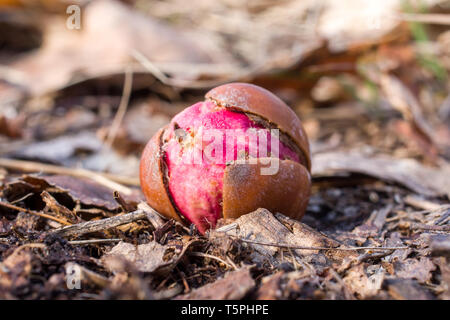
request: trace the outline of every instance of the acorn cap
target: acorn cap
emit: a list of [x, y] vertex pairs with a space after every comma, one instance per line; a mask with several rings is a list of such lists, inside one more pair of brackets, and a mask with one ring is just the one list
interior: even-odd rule
[[242, 83], [230, 83], [216, 87], [206, 93], [205, 98], [213, 101], [218, 105], [247, 113], [253, 114], [274, 125], [293, 140], [302, 153], [301, 158], [304, 158], [306, 166], [309, 172], [311, 168], [310, 151], [308, 139], [300, 120], [292, 109], [274, 94], [263, 88], [252, 84]]
[[[304, 215], [310, 194], [311, 186], [310, 174], [304, 166], [296, 162], [289, 160], [282, 160], [271, 158], [260, 158], [256, 164], [244, 163], [236, 162], [227, 166], [225, 170], [223, 184], [223, 218], [237, 218], [244, 214], [257, 210], [259, 208], [265, 208], [272, 212], [279, 212], [295, 219], [300, 219]], [[261, 169], [270, 167], [263, 160], [278, 160], [278, 169], [275, 174], [267, 175], [261, 174]]]
[[171, 200], [166, 180], [164, 155], [161, 149], [162, 145], [162, 137], [168, 126], [166, 125], [157, 132], [147, 144], [141, 157], [140, 166], [140, 180], [141, 188], [148, 202], [155, 210], [169, 218], [172, 218], [181, 222], [182, 220], [180, 216], [177, 212]]

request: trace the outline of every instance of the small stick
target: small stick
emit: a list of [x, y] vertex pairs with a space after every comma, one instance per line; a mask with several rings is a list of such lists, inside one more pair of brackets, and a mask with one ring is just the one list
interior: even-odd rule
[[103, 243], [114, 242], [118, 242], [122, 240], [122, 239], [115, 238], [113, 239], [97, 239], [81, 240], [67, 241], [72, 245], [77, 245], [92, 244]]
[[407, 14], [405, 13], [401, 14], [399, 14], [398, 18], [402, 20], [407, 21], [425, 23], [431, 24], [450, 25], [450, 14], [438, 14], [432, 13], [426, 14], [420, 13], [422, 14], [416, 13], [417, 14], [409, 13]]
[[0, 206], [6, 207], [6, 208], [30, 214], [38, 216], [55, 221], [61, 224], [68, 226], [72, 225], [71, 223], [53, 216], [44, 213], [38, 212], [24, 208], [7, 203], [0, 201]]
[[237, 239], [243, 242], [260, 245], [266, 246], [270, 246], [298, 250], [327, 250], [348, 251], [369, 250], [380, 251], [389, 250], [393, 250], [408, 249], [408, 246], [388, 247], [331, 247], [325, 247], [303, 246], [298, 246], [286, 244], [282, 244], [270, 243], [256, 241], [244, 239], [237, 236], [226, 234], [229, 236]]
[[141, 210], [136, 210], [136, 211], [129, 213], [99, 220], [90, 221], [76, 224], [49, 231], [49, 234], [56, 234], [63, 237], [76, 236], [80, 236], [89, 233], [96, 232], [108, 229], [133, 222], [139, 220], [147, 218], [147, 214]]
[[71, 175], [69, 176], [88, 178], [93, 180], [114, 190], [117, 190], [122, 193], [127, 195], [131, 194], [131, 190], [123, 185], [122, 184], [134, 186], [139, 186], [140, 183], [138, 178], [113, 175], [114, 174], [102, 173], [96, 172], [80, 168], [70, 168], [36, 162], [4, 158], [0, 158], [0, 167], [3, 167], [7, 169], [16, 170], [22, 172], [42, 172], [52, 174]]
[[20, 198], [10, 202], [10, 204], [14, 204], [13, 205], [22, 201], [33, 195], [33, 193], [29, 193], [24, 196]]
[[125, 214], [119, 215], [99, 220], [84, 222], [49, 231], [50, 234], [56, 234], [64, 237], [75, 236], [80, 236], [85, 234], [104, 230], [133, 222], [139, 220], [147, 219], [152, 224], [155, 229], [162, 225], [163, 221], [158, 212], [149, 206], [140, 204], [138, 210]]
[[185, 276], [183, 272], [181, 272], [177, 267], [177, 271], [183, 283], [184, 289], [184, 293], [188, 293], [190, 290], [190, 288]]
[[146, 214], [149, 221], [153, 226], [156, 230], [157, 229], [163, 226], [166, 222], [164, 217], [158, 212], [151, 207], [145, 202], [140, 202], [138, 205], [138, 209], [144, 211]]
[[219, 228], [215, 230], [216, 232], [225, 233], [232, 230], [236, 229], [238, 225], [237, 223], [233, 223], [226, 225]]
[[14, 249], [13, 253], [11, 255], [17, 254], [24, 249], [29, 248], [35, 248], [44, 249], [47, 247], [46, 244], [42, 243], [26, 243]]
[[102, 275], [95, 272], [86, 268], [85, 267], [73, 262], [69, 262], [65, 264], [65, 266], [66, 270], [70, 268], [73, 269], [78, 269], [81, 273], [81, 280], [86, 281], [90, 281], [101, 288], [109, 286], [111, 284], [111, 280], [110, 280]]
[[[216, 80], [186, 80], [179, 78], [172, 78], [167, 76], [156, 64], [152, 62], [140, 52], [134, 49], [130, 51], [130, 55], [138, 62], [151, 74], [158, 80], [162, 83], [173, 87], [194, 88], [201, 89], [210, 88], [218, 85], [220, 82]], [[243, 78], [247, 75], [252, 74], [255, 70], [251, 70], [249, 69], [235, 74], [235, 80]]]
[[414, 222], [410, 224], [410, 228], [413, 229], [425, 230], [432, 231], [450, 231], [450, 225], [445, 225], [441, 226], [437, 225], [430, 225], [419, 223], [414, 223]]
[[234, 266], [220, 258], [213, 255], [203, 253], [199, 252], [190, 252], [189, 255], [206, 258], [210, 258], [211, 259], [216, 260], [227, 266], [232, 269], [236, 270], [236, 266]]
[[127, 68], [125, 73], [125, 77], [123, 91], [122, 95], [117, 112], [114, 118], [105, 142], [104, 147], [110, 148], [113, 144], [128, 107], [129, 102], [132, 89], [133, 75], [131, 68]]
[[133, 206], [123, 199], [122, 195], [118, 191], [114, 191], [113, 196], [115, 200], [120, 206], [124, 212], [131, 212], [136, 210], [136, 207]]
[[235, 270], [239, 269], [238, 268], [236, 265], [228, 255], [225, 257], [227, 257], [227, 261], [232, 265]]
[[341, 286], [343, 290], [347, 300], [354, 300], [356, 299], [354, 295], [350, 290], [346, 284], [336, 271], [332, 268], [329, 269], [331, 274], [337, 281]]

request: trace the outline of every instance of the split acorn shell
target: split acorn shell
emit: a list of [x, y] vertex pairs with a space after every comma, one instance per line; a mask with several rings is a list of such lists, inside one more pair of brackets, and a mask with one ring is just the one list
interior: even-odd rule
[[[279, 159], [279, 168], [276, 174], [270, 175], [264, 175], [260, 174], [263, 164], [259, 161], [252, 163], [235, 161], [226, 166], [223, 181], [222, 218], [236, 218], [260, 208], [265, 208], [274, 213], [278, 212], [295, 219], [301, 219], [304, 215], [311, 191], [311, 179], [310, 174], [311, 164], [310, 151], [308, 139], [300, 120], [291, 108], [286, 105], [283, 101], [269, 91], [256, 85], [241, 83], [230, 83], [213, 88], [205, 95], [206, 99], [212, 101], [219, 106], [238, 112], [242, 112], [268, 129], [279, 128], [281, 140], [286, 143], [298, 154], [300, 162]], [[179, 212], [171, 198], [168, 187], [168, 177], [163, 148], [167, 126], [159, 130], [150, 140], [143, 151], [140, 164], [140, 177], [141, 187], [149, 205], [165, 216], [181, 222], [186, 221]]]

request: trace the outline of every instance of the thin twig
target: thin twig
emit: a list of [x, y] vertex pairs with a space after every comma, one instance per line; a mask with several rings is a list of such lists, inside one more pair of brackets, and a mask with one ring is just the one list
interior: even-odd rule
[[56, 234], [63, 237], [76, 236], [80, 236], [89, 233], [101, 231], [143, 219], [147, 219], [147, 213], [142, 210], [137, 210], [130, 213], [115, 216], [108, 218], [80, 223], [57, 229], [49, 231], [50, 234]]
[[81, 279], [84, 281], [89, 281], [98, 286], [102, 288], [107, 286], [111, 284], [111, 280], [100, 274], [88, 269], [85, 267], [73, 262], [69, 262], [64, 266], [67, 268], [78, 269], [81, 273]]
[[442, 225], [444, 226], [436, 225], [429, 225], [420, 223], [416, 223], [414, 222], [410, 224], [410, 228], [413, 229], [425, 230], [432, 231], [450, 231], [450, 225]]
[[354, 295], [350, 290], [346, 284], [339, 275], [333, 268], [331, 268], [329, 269], [331, 274], [338, 282], [341, 286], [343, 290], [347, 300], [354, 300], [356, 299]]
[[6, 208], [26, 213], [52, 220], [64, 225], [68, 226], [72, 225], [71, 223], [53, 216], [44, 213], [38, 212], [24, 208], [7, 203], [0, 201], [0, 206], [6, 207]]
[[113, 196], [115, 200], [120, 206], [124, 213], [125, 212], [131, 212], [136, 210], [136, 207], [133, 205], [127, 202], [118, 191], [114, 191], [113, 194]]
[[[159, 229], [160, 228], [166, 223], [165, 219], [161, 214], [151, 207], [145, 202], [140, 202], [138, 205], [138, 209], [144, 211], [146, 214], [148, 221], [152, 224], [155, 229]], [[189, 232], [189, 228], [187, 231]]]
[[117, 135], [119, 129], [127, 110], [129, 102], [132, 89], [133, 75], [131, 68], [127, 68], [125, 72], [125, 77], [123, 91], [122, 95], [117, 112], [114, 118], [105, 142], [104, 147], [111, 148]]
[[16, 248], [11, 255], [17, 254], [24, 249], [29, 248], [35, 248], [44, 249], [48, 246], [46, 244], [42, 243], [26, 243], [28, 244], [24, 244]]
[[260, 245], [292, 249], [297, 250], [328, 250], [347, 251], [370, 250], [378, 251], [391, 250], [395, 250], [408, 249], [408, 246], [388, 247], [331, 247], [326, 247], [304, 246], [298, 246], [286, 244], [278, 243], [269, 243], [250, 240], [244, 239], [235, 235], [231, 235], [227, 234], [227, 235], [243, 242]]
[[138, 210], [125, 214], [115, 216], [99, 220], [84, 222], [49, 231], [52, 234], [57, 234], [64, 237], [73, 236], [80, 236], [85, 234], [104, 230], [130, 223], [138, 220], [147, 219], [152, 224], [155, 229], [161, 227], [164, 223], [164, 221], [159, 213], [145, 203], [140, 203], [138, 206]]
[[131, 53], [132, 57], [136, 59], [143, 67], [147, 69], [150, 73], [164, 84], [171, 84], [171, 79], [169, 78], [158, 68], [147, 58], [140, 52], [136, 50], [133, 49], [130, 53]]
[[181, 272], [177, 267], [176, 269], [182, 281], [184, 288], [183, 294], [184, 292], [185, 294], [189, 292], [190, 290], [190, 288], [185, 276], [183, 272]]
[[[187, 80], [180, 78], [172, 78], [167, 76], [157, 65], [152, 62], [140, 52], [133, 49], [130, 53], [132, 57], [144, 67], [151, 74], [162, 83], [173, 87], [192, 88], [202, 88], [200, 89], [208, 88], [216, 86], [222, 82], [218, 80]], [[246, 74], [251, 74], [250, 70], [245, 72], [236, 73], [233, 79], [228, 79], [230, 80], [243, 78]]]
[[190, 252], [189, 255], [206, 258], [209, 258], [218, 261], [232, 269], [236, 270], [236, 266], [234, 266], [220, 258], [216, 256], [204, 253], [198, 252]]
[[93, 180], [112, 189], [127, 195], [131, 194], [132, 190], [121, 184], [136, 186], [140, 185], [139, 178], [119, 176], [111, 174], [96, 172], [80, 168], [70, 168], [59, 166], [30, 161], [18, 160], [14, 159], [0, 158], [0, 166], [5, 168], [22, 172], [42, 172], [52, 174], [71, 175], [69, 176], [88, 178]]
[[430, 13], [426, 14], [420, 13], [404, 13], [399, 15], [399, 18], [402, 20], [414, 22], [445, 25], [450, 25], [450, 14], [440, 14]]
[[10, 204], [15, 204], [20, 202], [24, 200], [33, 195], [34, 195], [33, 193], [29, 193], [24, 196], [15, 200], [10, 202]]
[[236, 265], [228, 255], [226, 255], [227, 261], [232, 265], [235, 270], [239, 269], [238, 268]]
[[115, 239], [98, 239], [80, 240], [68, 241], [69, 244], [74, 245], [78, 245], [93, 244], [102, 243], [115, 242], [119, 242], [123, 239], [113, 238]]

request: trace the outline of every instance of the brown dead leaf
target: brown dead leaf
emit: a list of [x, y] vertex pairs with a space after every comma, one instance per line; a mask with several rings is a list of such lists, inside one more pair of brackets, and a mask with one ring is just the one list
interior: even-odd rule
[[438, 151], [435, 147], [440, 147], [442, 143], [446, 144], [448, 142], [438, 140], [435, 132], [433, 129], [424, 117], [422, 107], [411, 91], [396, 77], [388, 74], [384, 74], [380, 76], [379, 83], [381, 88], [385, 94], [392, 107], [401, 112], [404, 118], [412, 124], [412, 127], [408, 128], [413, 132], [406, 133], [410, 135], [418, 135], [417, 139], [426, 149], [422, 151], [432, 157], [436, 157]]
[[364, 223], [364, 224], [357, 227], [353, 230], [353, 233], [361, 237], [365, 237], [367, 240], [367, 237], [374, 237], [378, 235], [382, 229], [384, 225], [387, 216], [392, 209], [392, 205], [390, 205], [385, 208], [378, 210], [374, 211], [368, 219]]
[[75, 160], [77, 152], [82, 151], [86, 153], [92, 153], [100, 151], [103, 143], [98, 139], [94, 133], [87, 131], [82, 131], [78, 134], [73, 134], [65, 136], [61, 136], [57, 138], [45, 141], [37, 142], [29, 144], [9, 154], [9, 156], [27, 160], [33, 160], [57, 164], [69, 164]]
[[430, 292], [424, 288], [419, 285], [416, 280], [400, 279], [390, 279], [386, 281], [386, 285], [389, 293], [394, 299], [399, 300], [433, 300], [434, 298]]
[[19, 138], [22, 136], [23, 128], [23, 119], [22, 117], [18, 117], [13, 119], [9, 119], [0, 113], [0, 135], [4, 135], [10, 138]]
[[130, 263], [139, 271], [144, 272], [153, 272], [159, 268], [159, 267], [167, 265], [167, 261], [164, 261], [164, 257], [166, 252], [169, 248], [153, 241], [149, 243], [136, 246], [129, 243], [121, 242], [114, 247], [107, 253], [102, 258], [103, 263], [106, 268], [112, 271], [116, 270], [114, 259], [121, 258], [126, 260]]
[[[8, 200], [12, 201], [22, 197], [30, 193], [40, 193], [51, 188], [51, 192], [63, 193], [68, 195], [74, 203], [78, 202], [85, 206], [91, 207], [104, 208], [110, 211], [116, 211], [120, 209], [120, 206], [114, 198], [114, 190], [111, 189], [92, 180], [83, 178], [77, 178], [70, 176], [61, 175], [47, 176], [42, 176], [26, 175], [19, 180], [9, 183], [5, 189], [5, 194]], [[136, 204], [142, 200], [140, 191], [136, 190], [129, 195], [122, 195], [126, 201]]]
[[41, 221], [40, 217], [23, 212], [19, 212], [17, 215], [16, 219], [14, 221], [14, 228], [18, 228], [22, 230], [34, 230], [39, 229], [40, 224], [41, 226]]
[[324, 11], [320, 17], [318, 28], [318, 33], [329, 41], [329, 46], [331, 50], [337, 52], [366, 43], [382, 41], [383, 36], [385, 36], [399, 24], [399, 20], [395, 16], [400, 9], [401, 1], [395, 0], [389, 0], [380, 2], [352, 0], [343, 2], [336, 0], [328, 0], [323, 3]]
[[435, 260], [436, 263], [439, 267], [441, 275], [440, 276], [440, 284], [442, 288], [441, 298], [445, 300], [449, 300], [450, 298], [450, 266], [448, 258], [441, 257]]
[[244, 267], [238, 270], [226, 273], [224, 277], [204, 286], [194, 290], [186, 295], [176, 297], [176, 299], [183, 300], [236, 300], [241, 299], [255, 286], [255, 282], [251, 276], [249, 267]]
[[444, 234], [440, 235], [437, 235], [431, 238], [431, 241], [430, 246], [432, 251], [432, 255], [435, 256], [442, 256], [448, 258], [450, 258], [450, 234]]
[[148, 243], [139, 245], [134, 245], [125, 242], [121, 242], [114, 247], [102, 257], [102, 261], [105, 267], [111, 271], [132, 271], [130, 270], [124, 270], [124, 266], [141, 272], [164, 274], [172, 270], [184, 255], [186, 251], [194, 241], [187, 242], [182, 249], [176, 246], [168, 245], [162, 245], [155, 241], [153, 241]]
[[6, 298], [8, 296], [2, 296], [8, 292], [12, 293], [16, 290], [27, 285], [29, 282], [29, 276], [32, 270], [32, 265], [33, 255], [29, 251], [23, 250], [16, 250], [10, 255], [2, 262], [0, 262], [0, 297]]
[[352, 293], [356, 294], [363, 299], [370, 298], [376, 296], [379, 290], [381, 289], [384, 280], [385, 270], [381, 267], [374, 274], [369, 277], [366, 273], [365, 268], [365, 264], [358, 264], [350, 269], [347, 274], [345, 278], [343, 279], [347, 286], [351, 291]]
[[3, 216], [0, 220], [0, 236], [8, 234], [11, 229], [11, 225], [12, 223], [4, 217]]
[[144, 145], [148, 142], [153, 135], [162, 127], [170, 122], [170, 117], [162, 113], [156, 112], [151, 108], [147, 105], [141, 105], [130, 110], [125, 116], [123, 124], [130, 141]]
[[[73, 97], [70, 99], [70, 108], [65, 105], [64, 102], [58, 102], [54, 106], [54, 100], [42, 98], [43, 101], [33, 102], [27, 103], [22, 112], [14, 121], [17, 122], [23, 117], [21, 129], [23, 133], [23, 138], [27, 141], [44, 141], [47, 143], [56, 142], [55, 137], [64, 138], [70, 144], [75, 143], [71, 140], [78, 140], [77, 143], [82, 145], [82, 141], [78, 139], [78, 136], [90, 133], [91, 128], [95, 126], [103, 120], [102, 117], [96, 114], [90, 104], [99, 105], [108, 103], [114, 106], [118, 104], [117, 97], [100, 97], [97, 99], [90, 97]], [[95, 145], [99, 140], [91, 133], [91, 137], [85, 137], [94, 140], [84, 142], [85, 145], [90, 146]], [[39, 105], [38, 110], [42, 110], [45, 112], [32, 112], [37, 109], [35, 105]], [[60, 143], [60, 147], [67, 149], [64, 145]], [[66, 134], [71, 133], [71, 135]]]
[[[328, 247], [337, 247], [341, 245], [339, 242], [324, 235], [316, 231], [310, 227], [302, 223], [279, 214], [274, 215], [266, 209], [259, 209], [251, 213], [242, 216], [235, 221], [236, 227], [226, 232], [222, 232], [212, 231], [212, 236], [220, 237], [223, 233], [228, 234], [241, 239], [270, 244], [274, 245], [263, 245], [255, 243], [247, 243], [254, 249], [253, 256], [254, 261], [261, 261], [268, 259], [274, 262], [279, 261], [283, 246]], [[324, 253], [331, 259], [340, 261], [346, 256], [353, 256], [354, 252], [347, 252], [330, 250]], [[295, 250], [291, 250], [301, 256], [318, 253], [318, 250]]]
[[401, 278], [408, 279], [416, 279], [420, 283], [425, 283], [430, 281], [432, 276], [432, 272], [437, 268], [432, 261], [428, 258], [424, 257], [420, 257], [420, 259], [407, 259], [403, 261], [398, 261], [394, 263], [394, 267], [396, 272], [396, 275]]
[[125, 66], [133, 62], [131, 51], [136, 50], [153, 62], [208, 63], [212, 61], [205, 48], [201, 42], [171, 28], [171, 27], [142, 14], [117, 1], [95, 1], [83, 8], [83, 24], [80, 30], [71, 30], [66, 27], [65, 17], [56, 16], [48, 18], [44, 35], [44, 45], [37, 51], [11, 65], [16, 71], [26, 74], [26, 83], [21, 83], [33, 94], [39, 94], [60, 88], [76, 80], [123, 72]]
[[73, 269], [78, 269], [81, 281], [83, 286], [90, 285], [94, 285], [102, 288], [105, 287], [109, 286], [111, 284], [111, 280], [107, 278], [100, 274], [88, 269], [85, 267], [73, 262], [67, 262], [64, 266], [66, 270], [70, 269], [75, 270]]
[[393, 121], [391, 125], [393, 127], [392, 129], [399, 137], [403, 142], [413, 150], [417, 150], [421, 154], [427, 159], [433, 163], [435, 163], [438, 155], [438, 151], [434, 144], [426, 137], [422, 134], [415, 128], [414, 124], [407, 121], [402, 120]]
[[412, 159], [397, 159], [387, 155], [366, 156], [357, 151], [350, 151], [348, 152], [330, 152], [314, 154], [312, 162], [313, 164], [312, 173], [314, 177], [332, 176], [344, 173], [359, 173], [369, 175], [385, 181], [397, 183], [403, 185], [420, 194], [432, 196], [440, 196], [445, 195], [450, 197], [450, 181], [448, 177], [450, 174], [450, 167], [445, 165], [440, 168], [427, 167]]
[[256, 294], [258, 300], [275, 300], [281, 298], [281, 293], [280, 284], [285, 272], [281, 271], [272, 275], [264, 277], [261, 281], [261, 284]]
[[66, 207], [62, 205], [50, 194], [46, 191], [43, 191], [41, 194], [42, 199], [46, 204], [46, 208], [44, 209], [48, 210], [52, 212], [58, 216], [62, 216], [63, 217], [72, 223], [77, 223], [81, 222], [81, 219], [73, 212]]
[[115, 298], [113, 299], [128, 300], [148, 300], [157, 299], [157, 298], [139, 274], [133, 273], [122, 272], [118, 272], [114, 274], [111, 283], [108, 289], [108, 293], [105, 298], [108, 299]]

